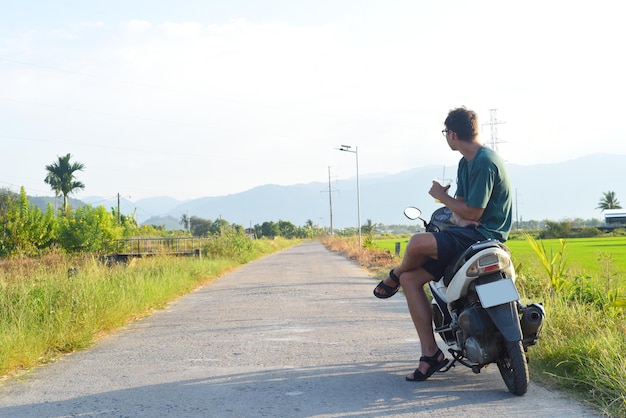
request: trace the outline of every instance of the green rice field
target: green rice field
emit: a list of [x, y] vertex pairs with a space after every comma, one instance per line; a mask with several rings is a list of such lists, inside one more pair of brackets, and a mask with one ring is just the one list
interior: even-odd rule
[[[567, 270], [571, 275], [584, 274], [595, 276], [604, 276], [610, 273], [613, 276], [621, 277], [622, 284], [626, 284], [626, 237], [597, 237], [593, 238], [574, 238], [564, 240], [565, 244], [564, 259]], [[525, 239], [507, 241], [506, 245], [511, 251], [515, 266], [520, 266], [524, 270], [542, 270], [543, 268], [537, 256], [533, 251], [530, 245]], [[375, 240], [374, 245], [378, 248], [383, 249], [395, 254], [396, 242], [400, 242], [401, 251], [400, 256], [404, 254], [408, 237], [393, 239]], [[537, 241], [544, 244], [547, 254], [556, 253], [562, 249], [560, 239], [550, 239]]]

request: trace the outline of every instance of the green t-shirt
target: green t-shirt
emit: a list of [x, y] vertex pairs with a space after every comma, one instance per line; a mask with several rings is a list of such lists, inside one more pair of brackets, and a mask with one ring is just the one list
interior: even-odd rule
[[503, 160], [492, 149], [482, 146], [472, 160], [468, 161], [463, 157], [459, 162], [457, 174], [457, 184], [456, 197], [462, 197], [468, 206], [485, 209], [477, 229], [485, 238], [493, 238], [503, 242], [507, 240], [512, 224], [512, 207], [511, 184]]

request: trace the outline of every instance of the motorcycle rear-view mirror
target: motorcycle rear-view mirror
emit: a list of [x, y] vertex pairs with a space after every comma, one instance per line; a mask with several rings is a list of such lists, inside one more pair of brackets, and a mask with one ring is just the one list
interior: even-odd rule
[[421, 215], [421, 210], [415, 207], [407, 207], [404, 211], [404, 215], [409, 219], [414, 220], [419, 219]]

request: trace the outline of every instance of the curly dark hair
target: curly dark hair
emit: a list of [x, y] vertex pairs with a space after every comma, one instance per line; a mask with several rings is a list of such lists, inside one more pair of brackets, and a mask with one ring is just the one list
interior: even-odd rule
[[447, 129], [456, 133], [458, 139], [466, 141], [470, 141], [479, 135], [478, 115], [474, 111], [470, 110], [463, 106], [464, 107], [457, 108], [450, 111], [444, 123]]

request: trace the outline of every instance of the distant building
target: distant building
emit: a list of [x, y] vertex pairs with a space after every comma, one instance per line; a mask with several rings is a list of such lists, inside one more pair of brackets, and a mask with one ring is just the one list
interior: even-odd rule
[[620, 226], [626, 226], [626, 209], [604, 209], [605, 220], [606, 226], [613, 226], [611, 227]]

